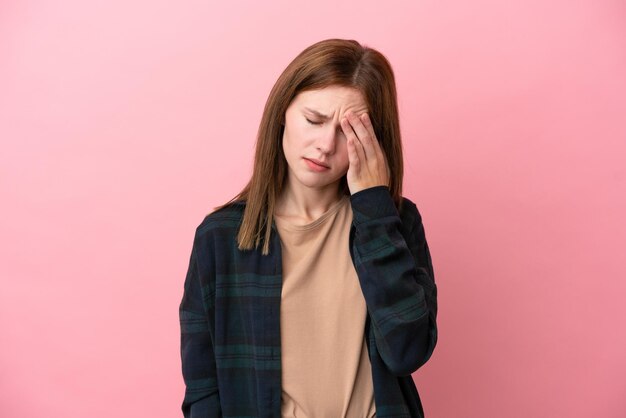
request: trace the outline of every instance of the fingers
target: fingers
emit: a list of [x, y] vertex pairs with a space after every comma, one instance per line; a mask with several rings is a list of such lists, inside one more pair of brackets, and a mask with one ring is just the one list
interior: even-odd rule
[[352, 148], [357, 158], [357, 163], [361, 161], [364, 163], [366, 162], [366, 155], [361, 142], [355, 134], [347, 118], [344, 118], [341, 122], [341, 126], [348, 140], [348, 146]]
[[345, 116], [349, 123], [351, 129], [353, 129], [358, 141], [362, 144], [362, 148], [366, 159], [376, 159], [377, 155], [374, 143], [376, 140], [375, 135], [373, 135], [373, 130], [370, 131], [364, 124], [360, 117], [351, 112], [347, 112]]
[[362, 114], [360, 117], [355, 115], [351, 112], [347, 112], [344, 119], [341, 120], [341, 126], [347, 138], [351, 140], [358, 156], [363, 162], [368, 161], [374, 164], [382, 161], [382, 165], [386, 165], [386, 157], [379, 142], [376, 137], [372, 123], [367, 113]]
[[374, 149], [378, 157], [386, 161], [386, 158], [383, 151], [381, 146], [376, 137], [373, 126], [370, 119], [368, 114], [364, 112], [360, 117], [364, 127], [369, 133], [370, 137], [374, 139], [371, 143], [372, 143]]
[[385, 154], [376, 136], [370, 119], [367, 113], [357, 116], [351, 112], [347, 112], [340, 123], [343, 131], [346, 136], [350, 163], [355, 169], [357, 176], [362, 177], [364, 181], [373, 184], [386, 184], [389, 188], [389, 180], [391, 176], [391, 171]]
[[354, 169], [358, 171], [360, 170], [359, 161], [359, 157], [357, 153], [356, 147], [352, 138], [348, 138], [347, 143], [348, 154], [349, 160], [349, 164], [350, 166], [356, 168]]

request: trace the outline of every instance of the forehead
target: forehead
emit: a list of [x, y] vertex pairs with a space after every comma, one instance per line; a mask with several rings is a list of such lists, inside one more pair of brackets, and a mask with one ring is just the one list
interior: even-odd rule
[[358, 89], [349, 87], [339, 86], [329, 86], [321, 89], [302, 91], [294, 98], [293, 102], [304, 105], [311, 104], [316, 104], [328, 109], [332, 110], [337, 107], [349, 107], [364, 110], [368, 107], [363, 95]]

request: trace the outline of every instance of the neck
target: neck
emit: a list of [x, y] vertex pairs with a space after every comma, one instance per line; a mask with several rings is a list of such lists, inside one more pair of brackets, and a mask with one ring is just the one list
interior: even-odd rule
[[330, 207], [338, 202], [343, 196], [343, 191], [339, 189], [339, 181], [321, 188], [312, 188], [304, 187], [298, 188], [290, 187], [288, 182], [277, 201], [275, 213], [279, 215], [290, 216], [306, 219], [315, 219], [327, 211]]

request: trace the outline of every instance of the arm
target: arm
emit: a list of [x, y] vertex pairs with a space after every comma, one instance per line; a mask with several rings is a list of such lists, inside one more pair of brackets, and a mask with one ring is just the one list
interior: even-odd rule
[[409, 375], [423, 365], [431, 356], [437, 341], [437, 291], [431, 259], [420, 214], [415, 205], [406, 199], [404, 203], [403, 215], [408, 221], [405, 227], [386, 186], [376, 186], [359, 191], [351, 196], [355, 232], [350, 241], [350, 248], [372, 322], [375, 340], [382, 359], [393, 374], [399, 376]]
[[179, 308], [179, 315], [181, 334], [181, 349], [182, 371], [186, 389], [184, 399], [181, 407], [184, 418], [195, 418], [222, 417], [219, 397], [213, 341], [209, 319], [214, 317], [214, 311], [207, 309], [202, 292], [201, 273], [196, 252], [198, 239], [196, 231], [188, 268], [184, 284], [184, 292]]

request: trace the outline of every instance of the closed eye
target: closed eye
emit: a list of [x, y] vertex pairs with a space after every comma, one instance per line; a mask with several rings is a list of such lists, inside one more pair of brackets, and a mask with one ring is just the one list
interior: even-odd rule
[[[309, 124], [316, 125], [320, 125], [323, 123], [321, 122], [316, 122], [312, 121], [307, 118], [305, 118]], [[337, 131], [341, 136], [345, 136], [345, 133], [344, 133], [342, 128], [340, 126], [337, 130]]]

